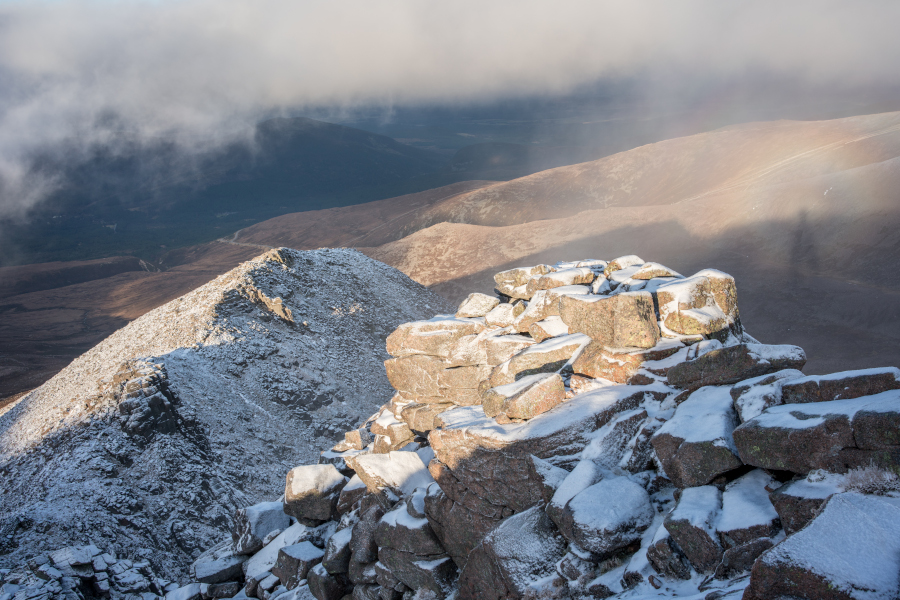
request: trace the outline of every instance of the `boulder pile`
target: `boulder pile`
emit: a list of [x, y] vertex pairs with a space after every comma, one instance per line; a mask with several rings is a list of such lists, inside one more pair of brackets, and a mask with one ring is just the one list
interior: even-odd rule
[[761, 344], [742, 329], [734, 278], [711, 269], [686, 278], [662, 265], [626, 255], [612, 261], [590, 260], [514, 269], [496, 274], [496, 296], [474, 293], [464, 300], [456, 313], [401, 325], [387, 339], [386, 372], [396, 394], [375, 414], [322, 456], [319, 465], [299, 466], [289, 471], [282, 500], [237, 511], [233, 537], [200, 557], [192, 569], [198, 584], [241, 586], [236, 598], [401, 599], [609, 598], [623, 593], [714, 598], [898, 598], [900, 583], [900, 369], [886, 368], [804, 377], [805, 352], [797, 346]]

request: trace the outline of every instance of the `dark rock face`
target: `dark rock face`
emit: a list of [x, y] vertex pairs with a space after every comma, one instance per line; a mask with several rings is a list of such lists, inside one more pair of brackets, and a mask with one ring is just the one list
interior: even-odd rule
[[312, 568], [309, 572], [307, 578], [310, 591], [317, 600], [339, 600], [344, 597], [348, 590], [350, 582], [344, 575], [330, 573], [320, 564]]
[[270, 502], [256, 505], [235, 511], [234, 527], [232, 531], [232, 539], [234, 543], [235, 554], [251, 554], [263, 548], [263, 540], [274, 531], [281, 531], [289, 526], [291, 520], [284, 514], [282, 504], [278, 502]]
[[691, 566], [684, 554], [665, 529], [660, 527], [662, 535], [657, 534], [657, 539], [649, 547], [647, 551], [647, 558], [654, 570], [661, 575], [684, 580], [690, 579], [691, 573]]
[[822, 507], [833, 494], [842, 491], [839, 486], [823, 478], [819, 483], [802, 480], [790, 482], [773, 491], [769, 496], [771, 502], [778, 514], [785, 532], [789, 535], [800, 530], [813, 520]]
[[361, 515], [359, 522], [353, 526], [352, 531], [350, 545], [352, 556], [352, 561], [359, 563], [371, 563], [378, 560], [378, 548], [375, 539], [375, 533], [379, 523], [385, 512], [380, 506], [372, 506], [365, 513]]
[[285, 491], [284, 512], [302, 523], [314, 526], [333, 517], [336, 513], [336, 506], [342, 489], [350, 479], [342, 475], [332, 464], [301, 466], [288, 471]]
[[900, 391], [895, 390], [864, 398], [815, 403], [787, 404], [770, 408], [759, 416], [743, 424], [734, 431], [734, 442], [744, 463], [767, 469], [806, 473], [818, 469], [841, 473], [853, 468], [873, 465], [891, 469], [900, 463]]
[[654, 512], [647, 493], [642, 487], [625, 477], [613, 477], [592, 485], [574, 496], [564, 507], [560, 520], [560, 530], [567, 539], [602, 559], [607, 558], [637, 541], [653, 521]]
[[571, 332], [584, 333], [603, 345], [613, 348], [652, 348], [658, 343], [660, 336], [652, 295], [647, 292], [625, 292], [606, 298], [579, 296], [563, 296], [560, 300], [560, 316]]
[[350, 544], [352, 533], [352, 528], [348, 527], [340, 530], [330, 537], [326, 544], [321, 566], [330, 574], [340, 574], [348, 572], [351, 555], [351, 549]]
[[278, 577], [282, 584], [288, 589], [295, 589], [300, 581], [307, 578], [307, 574], [313, 566], [321, 563], [324, 552], [308, 541], [303, 542], [279, 549], [275, 565], [272, 569], [272, 574]]
[[565, 556], [566, 545], [547, 515], [537, 506], [507, 519], [484, 538], [482, 542], [470, 555], [465, 568], [460, 575], [460, 589], [458, 597], [461, 600], [517, 598], [525, 594], [528, 584], [553, 574], [555, 563]]
[[786, 369], [801, 369], [807, 360], [802, 349], [796, 346], [783, 345], [741, 344], [711, 351], [694, 360], [679, 364], [668, 370], [667, 377], [669, 384], [681, 388], [698, 388], [704, 386], [710, 386], [732, 384], [751, 378]]
[[721, 492], [713, 486], [703, 486], [684, 490], [675, 509], [666, 517], [664, 525], [672, 539], [682, 551], [692, 566], [700, 573], [708, 573], [713, 571], [721, 561], [723, 550], [718, 540], [714, 528], [721, 510]]
[[765, 552], [775, 545], [772, 539], [768, 538], [758, 538], [749, 542], [730, 548], [723, 553], [722, 561], [716, 569], [715, 574], [716, 579], [728, 579], [750, 570], [757, 559]]
[[894, 368], [877, 368], [836, 373], [823, 376], [809, 376], [786, 383], [782, 387], [782, 399], [785, 404], [829, 401], [843, 399], [849, 399], [878, 394], [886, 391], [900, 388], [900, 369]]
[[695, 392], [677, 408], [675, 415], [656, 432], [651, 439], [651, 443], [664, 468], [667, 477], [678, 487], [693, 487], [707, 484], [720, 475], [741, 467], [742, 463], [736, 452], [732, 438], [732, 433], [737, 425], [737, 419], [727, 387], [706, 387]]
[[867, 597], [878, 598], [893, 598], [900, 594], [900, 579], [898, 575], [896, 557], [900, 549], [900, 508], [893, 500], [854, 493], [845, 493], [833, 496], [814, 520], [807, 526], [762, 555], [753, 566], [749, 585], [743, 598], [750, 600], [758, 600], [788, 596], [792, 598], [838, 600]]

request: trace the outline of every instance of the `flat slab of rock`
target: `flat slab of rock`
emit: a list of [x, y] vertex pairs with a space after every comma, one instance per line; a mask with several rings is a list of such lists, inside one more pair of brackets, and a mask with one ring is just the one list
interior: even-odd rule
[[268, 502], [258, 504], [245, 508], [236, 510], [232, 535], [235, 550], [235, 554], [251, 554], [262, 548], [264, 539], [273, 531], [282, 531], [290, 525], [290, 520], [283, 510], [283, 504], [279, 502]]
[[490, 379], [482, 387], [493, 388], [513, 383], [525, 376], [543, 373], [551, 373], [559, 371], [581, 351], [591, 340], [583, 334], [571, 334], [550, 339], [538, 344], [527, 347], [502, 364], [494, 368], [490, 375]]
[[566, 543], [556, 530], [549, 518], [540, 507], [535, 507], [506, 519], [485, 537], [481, 544], [471, 552], [465, 567], [460, 575], [458, 600], [496, 600], [523, 597], [531, 584], [555, 573], [555, 564], [566, 554]]
[[714, 486], [691, 487], [683, 491], [675, 508], [665, 519], [664, 525], [671, 537], [684, 554], [690, 564], [700, 573], [709, 573], [715, 570], [721, 559], [724, 550], [719, 542], [715, 529], [722, 508], [722, 493]]
[[661, 426], [651, 439], [651, 443], [663, 466], [666, 475], [676, 486], [684, 488], [705, 485], [720, 475], [743, 466], [731, 435], [738, 423], [728, 388], [722, 387], [706, 387], [696, 391], [678, 407], [672, 418]]
[[405, 399], [421, 403], [442, 403], [451, 402], [462, 405], [472, 404], [464, 399], [469, 396], [479, 402], [477, 390], [480, 383], [487, 378], [491, 371], [489, 365], [475, 365], [454, 367], [446, 360], [431, 356], [414, 355], [386, 360], [385, 365], [386, 373], [390, 383]]
[[329, 464], [300, 466], [289, 471], [286, 478], [285, 497], [283, 509], [286, 514], [308, 524], [313, 525], [317, 522], [330, 520], [334, 515], [338, 498], [342, 488], [349, 480], [336, 469], [334, 465]]
[[626, 292], [611, 296], [562, 296], [559, 302], [560, 317], [568, 326], [570, 331], [583, 333], [607, 347], [618, 348], [628, 347], [649, 348], [656, 346], [660, 337], [652, 295], [647, 292]]
[[535, 340], [526, 336], [514, 334], [508, 334], [506, 335], [493, 335], [485, 336], [480, 342], [484, 352], [485, 358], [485, 364], [492, 366], [497, 366], [505, 362], [524, 349], [535, 344]]
[[750, 600], [760, 600], [788, 596], [795, 598], [835, 600], [860, 599], [891, 599], [900, 596], [900, 571], [897, 567], [900, 545], [900, 499], [870, 496], [851, 492], [833, 496], [820, 513], [808, 526], [788, 538], [766, 553], [754, 564], [749, 585], [743, 598]]
[[470, 294], [462, 302], [458, 308], [455, 316], [458, 318], [466, 318], [483, 317], [500, 304], [500, 300], [495, 297], [478, 292]]
[[641, 539], [642, 533], [650, 526], [656, 513], [644, 488], [626, 477], [614, 477], [604, 479], [576, 494], [566, 505], [562, 512], [560, 530], [567, 539], [595, 555], [602, 560]]
[[807, 376], [785, 383], [782, 388], [782, 398], [784, 404], [797, 403], [818, 402], [856, 398], [873, 395], [886, 391], [900, 388], [900, 369], [892, 367], [839, 372], [826, 375]]
[[679, 340], [661, 339], [657, 345], [652, 348], [609, 348], [600, 343], [592, 341], [573, 363], [572, 368], [575, 373], [581, 374], [594, 378], [601, 378], [620, 383], [628, 383], [637, 370], [647, 361], [659, 361], [675, 354], [685, 346]]
[[541, 502], [541, 483], [531, 478], [530, 455], [544, 458], [569, 456], [580, 452], [588, 442], [590, 434], [612, 420], [618, 413], [638, 408], [647, 396], [668, 393], [663, 385], [646, 386], [613, 386], [582, 394], [523, 424], [500, 425], [485, 415], [481, 407], [458, 408], [440, 415], [444, 426], [429, 433], [429, 440], [438, 460], [449, 468], [463, 485], [481, 498], [498, 507], [509, 507], [517, 513]]
[[401, 417], [408, 425], [412, 430], [425, 433], [430, 431], [436, 427], [435, 417], [448, 410], [456, 406], [451, 403], [431, 404], [411, 403], [402, 408]]
[[818, 471], [812, 473], [805, 479], [790, 482], [776, 489], [770, 494], [769, 498], [778, 514], [785, 532], [789, 535], [798, 531], [807, 525], [815, 516], [831, 496], [844, 491], [845, 476]]
[[725, 339], [731, 333], [738, 335], [742, 332], [739, 319], [735, 281], [730, 275], [713, 269], [709, 269], [698, 272], [693, 276], [664, 284], [657, 288], [657, 296], [661, 321], [667, 329], [679, 334], [688, 335], [700, 334]]
[[434, 557], [445, 555], [445, 551], [429, 524], [428, 520], [425, 516], [415, 517], [409, 514], [406, 503], [399, 503], [397, 507], [384, 515], [377, 526], [375, 533], [375, 540], [379, 547], [390, 548], [407, 553], [426, 557], [430, 556]]
[[781, 529], [780, 517], [769, 498], [769, 493], [766, 488], [774, 483], [770, 475], [761, 470], [754, 470], [728, 484], [722, 496], [722, 511], [716, 524], [716, 531], [722, 546], [727, 549], [742, 545], [757, 539], [774, 537]]
[[426, 487], [434, 481], [418, 454], [411, 452], [391, 452], [387, 454], [366, 454], [351, 459], [351, 465], [371, 493], [378, 493], [384, 490], [393, 490], [398, 497], [409, 495], [419, 487]]
[[523, 299], [527, 300], [530, 299], [532, 294], [527, 291], [527, 284], [530, 279], [535, 276], [540, 276], [554, 271], [555, 269], [548, 265], [539, 265], [531, 267], [524, 267], [512, 269], [498, 273], [494, 275], [495, 287], [496, 291], [511, 298]]
[[550, 338], [566, 335], [570, 333], [567, 325], [563, 322], [561, 318], [557, 316], [550, 316], [541, 321], [536, 322], [529, 327], [528, 332], [535, 341], [540, 342]]
[[565, 385], [560, 375], [556, 373], [530, 375], [509, 384], [488, 390], [483, 396], [482, 406], [486, 416], [493, 417], [503, 414], [510, 418], [521, 419], [530, 419], [551, 409], [565, 400]]
[[594, 274], [590, 268], [582, 267], [567, 268], [543, 275], [531, 277], [526, 285], [526, 291], [532, 295], [539, 290], [546, 290], [566, 286], [575, 285], [590, 284], [594, 278]]
[[787, 369], [773, 373], [745, 380], [733, 386], [730, 392], [734, 402], [735, 409], [741, 422], [745, 422], [757, 416], [769, 407], [783, 404], [782, 395], [782, 386], [789, 382], [803, 377], [803, 373], [795, 369]]
[[194, 578], [201, 583], [208, 584], [212, 584], [239, 579], [242, 575], [242, 566], [247, 560], [247, 556], [231, 556], [212, 561], [200, 562], [195, 563], [193, 567], [194, 574]]
[[281, 548], [274, 566], [271, 571], [287, 589], [293, 589], [297, 587], [300, 581], [306, 579], [308, 573], [312, 567], [322, 562], [324, 551], [318, 548], [308, 541], [302, 542]]
[[449, 595], [457, 572], [456, 564], [446, 555], [428, 559], [387, 547], [379, 548], [379, 562], [385, 566], [394, 577], [412, 589], [422, 589], [431, 591], [438, 600], [442, 600]]
[[785, 345], [741, 344], [711, 351], [694, 360], [676, 365], [668, 371], [667, 378], [670, 385], [681, 388], [695, 388], [704, 386], [733, 384], [748, 379], [786, 369], [801, 369], [806, 361], [805, 352], [797, 346]]
[[476, 335], [485, 329], [484, 324], [473, 319], [448, 318], [444, 316], [438, 316], [430, 320], [410, 322], [401, 325], [388, 336], [386, 343], [387, 352], [395, 357], [414, 355], [426, 355], [444, 358], [448, 358], [453, 354], [460, 339], [469, 335]]
[[532, 325], [539, 322], [555, 316], [559, 316], [559, 299], [563, 296], [590, 294], [590, 286], [576, 285], [569, 285], [546, 290], [537, 291], [529, 301], [527, 307], [514, 320], [511, 326], [520, 332], [529, 332]]
[[486, 534], [492, 530], [502, 518], [502, 514], [486, 515], [478, 512], [473, 508], [456, 501], [445, 493], [436, 483], [428, 488], [428, 494], [425, 498], [425, 512], [432, 529], [449, 555], [460, 569], [465, 567], [469, 554], [480, 544]]
[[770, 408], [757, 417], [743, 424], [734, 431], [734, 442], [744, 463], [767, 469], [806, 473], [818, 469], [842, 473], [849, 469], [871, 465], [892, 468], [900, 463], [900, 389], [854, 399], [817, 403], [787, 404]]

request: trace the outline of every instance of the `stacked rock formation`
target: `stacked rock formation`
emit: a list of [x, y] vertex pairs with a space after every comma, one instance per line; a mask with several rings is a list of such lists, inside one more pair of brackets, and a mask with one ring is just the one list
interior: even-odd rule
[[233, 540], [210, 551], [194, 565], [198, 582], [242, 584], [241, 596], [270, 600], [309, 593], [319, 600], [449, 598], [460, 600], [526, 598], [608, 598], [623, 592], [718, 597], [771, 598], [897, 598], [900, 590], [900, 369], [887, 368], [804, 377], [805, 354], [798, 346], [761, 344], [742, 329], [734, 279], [711, 269], [686, 278], [662, 265], [627, 256], [611, 261], [591, 260], [515, 269], [496, 274], [497, 297], [472, 293], [454, 314], [402, 325], [387, 338], [387, 374], [397, 393], [377, 413], [321, 457], [320, 464], [296, 467], [288, 473], [284, 499], [237, 511]]

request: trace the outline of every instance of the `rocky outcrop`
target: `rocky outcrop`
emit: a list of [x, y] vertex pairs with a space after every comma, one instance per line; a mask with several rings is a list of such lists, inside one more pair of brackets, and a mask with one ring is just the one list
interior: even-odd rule
[[[837, 567], [866, 554], [865, 535], [896, 537], [891, 519], [900, 501], [898, 429], [900, 398], [891, 369], [811, 378], [799, 372], [804, 356], [799, 347], [762, 345], [742, 331], [732, 278], [711, 270], [686, 278], [662, 265], [627, 256], [611, 261], [583, 261], [517, 269], [496, 276], [501, 298], [472, 294], [454, 315], [405, 323], [388, 336], [386, 371], [396, 391], [371, 417], [349, 425], [340, 442], [320, 455], [320, 464], [291, 468], [282, 501], [252, 505], [235, 512], [232, 539], [201, 556], [193, 566], [193, 584], [179, 588], [171, 600], [203, 600], [228, 597], [289, 600], [310, 595], [318, 599], [497, 598], [652, 596], [658, 590], [709, 598], [737, 595], [747, 586], [746, 597], [895, 597], [896, 581], [866, 573], [848, 576]], [[150, 398], [160, 390], [159, 379], [146, 378], [128, 388]], [[872, 522], [864, 535], [835, 524], [858, 521], [862, 510]], [[900, 572], [896, 553], [873, 561], [880, 571]], [[832, 544], [828, 552], [809, 552], [813, 538]]]

